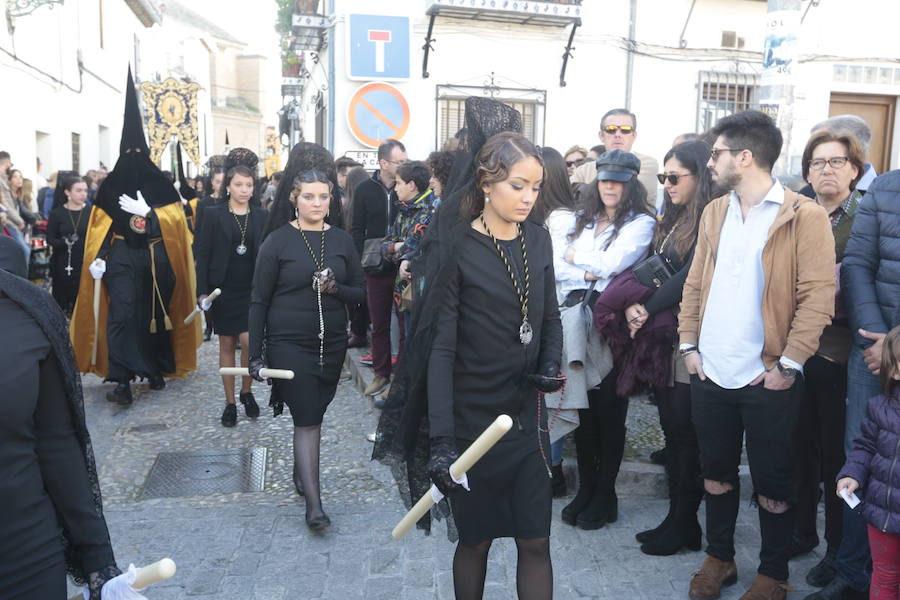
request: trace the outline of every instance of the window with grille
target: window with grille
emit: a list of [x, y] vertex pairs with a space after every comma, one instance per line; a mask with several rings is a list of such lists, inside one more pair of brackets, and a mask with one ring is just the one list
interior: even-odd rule
[[706, 131], [713, 127], [718, 120], [729, 115], [758, 106], [759, 76], [754, 74], [715, 72], [700, 72], [698, 84], [697, 127], [698, 132]]
[[72, 166], [72, 170], [79, 173], [81, 172], [80, 167], [80, 134], [73, 132], [71, 135], [71, 146]]
[[[436, 148], [441, 148], [445, 141], [455, 136], [459, 130], [465, 127], [465, 100], [467, 96], [483, 94], [483, 88], [473, 88], [469, 91], [465, 86], [438, 86], [437, 103], [437, 115]], [[544, 136], [545, 92], [537, 90], [500, 90], [508, 97], [495, 96], [496, 99], [513, 108], [521, 114], [523, 123], [523, 134], [535, 144], [542, 145]]]

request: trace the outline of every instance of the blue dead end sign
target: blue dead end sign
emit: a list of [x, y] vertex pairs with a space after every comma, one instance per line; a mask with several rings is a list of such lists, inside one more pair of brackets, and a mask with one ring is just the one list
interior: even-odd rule
[[410, 75], [410, 17], [350, 14], [349, 25], [347, 57], [348, 63], [348, 78], [354, 80], [391, 80], [408, 79]]
[[407, 130], [410, 122], [410, 109], [405, 97], [397, 88], [387, 83], [375, 82], [363, 85], [355, 92], [348, 105], [347, 119], [349, 128], [354, 136], [360, 143], [373, 148], [388, 138], [401, 139]]

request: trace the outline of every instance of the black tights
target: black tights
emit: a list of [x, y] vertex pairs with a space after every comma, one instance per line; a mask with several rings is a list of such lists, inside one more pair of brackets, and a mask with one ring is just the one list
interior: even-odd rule
[[[517, 590], [519, 600], [552, 600], [553, 578], [549, 547], [549, 538], [520, 539], [516, 537], [517, 555]], [[453, 562], [453, 575], [456, 600], [480, 600], [483, 595], [489, 550], [492, 544], [492, 539], [472, 546], [458, 543]]]
[[306, 502], [306, 514], [308, 518], [315, 518], [324, 515], [321, 502], [319, 465], [321, 424], [304, 427], [294, 427], [293, 451], [294, 455], [294, 476], [295, 482], [299, 481]]

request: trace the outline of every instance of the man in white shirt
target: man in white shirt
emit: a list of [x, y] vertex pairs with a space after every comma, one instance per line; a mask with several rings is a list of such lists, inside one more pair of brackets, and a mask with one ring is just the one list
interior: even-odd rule
[[760, 111], [745, 111], [722, 119], [712, 131], [717, 136], [708, 164], [715, 182], [732, 192], [711, 202], [703, 212], [692, 266], [685, 284], [679, 319], [681, 351], [691, 376], [692, 416], [696, 428], [706, 493], [708, 556], [691, 581], [689, 596], [692, 600], [718, 599], [722, 586], [737, 582], [733, 539], [739, 504], [738, 469], [744, 435], [759, 513], [761, 537], [760, 562], [757, 578], [741, 600], [783, 600], [786, 596], [793, 517], [793, 434], [801, 393], [803, 364], [817, 350], [819, 337], [834, 313], [834, 251], [830, 223], [824, 210], [814, 202], [784, 188], [770, 172], [781, 151], [782, 135], [771, 119]]

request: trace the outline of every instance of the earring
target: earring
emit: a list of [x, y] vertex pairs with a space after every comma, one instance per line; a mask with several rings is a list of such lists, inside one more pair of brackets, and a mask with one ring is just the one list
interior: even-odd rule
[[490, 196], [486, 194], [485, 195], [485, 203], [489, 203], [490, 201]]
[[294, 218], [295, 219], [299, 219], [298, 210], [295, 206], [293, 210]]

